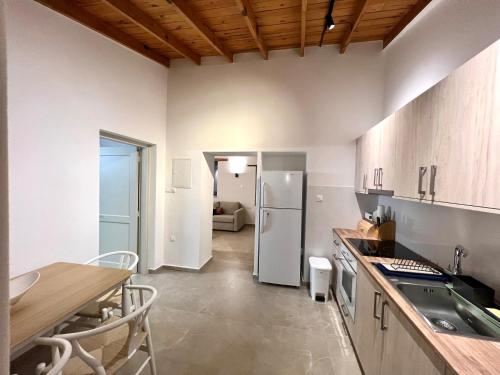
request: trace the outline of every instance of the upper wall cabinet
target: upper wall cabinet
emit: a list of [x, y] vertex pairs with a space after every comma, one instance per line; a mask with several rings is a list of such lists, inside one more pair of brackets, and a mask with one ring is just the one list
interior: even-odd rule
[[435, 201], [485, 207], [500, 208], [500, 197], [498, 193], [498, 183], [500, 179], [500, 140], [500, 100], [499, 60], [500, 44], [496, 43], [465, 64], [433, 88], [437, 103], [435, 114], [438, 118], [432, 141], [432, 156], [431, 165], [434, 169], [435, 177], [431, 192]]
[[435, 111], [436, 103], [433, 90], [431, 89], [395, 113], [395, 182], [394, 195], [402, 197], [428, 200], [432, 199], [431, 195], [428, 189], [430, 172], [429, 167], [431, 160], [431, 143], [436, 124], [436, 117], [433, 112]]
[[[394, 196], [444, 204], [454, 204], [475, 207], [500, 209], [500, 194], [496, 194], [500, 172], [500, 40], [472, 59], [436, 85], [383, 121], [358, 140], [357, 159], [362, 161], [362, 168], [357, 168], [356, 192], [368, 192], [373, 177], [378, 189], [394, 190]], [[359, 188], [360, 173], [368, 174], [364, 190]], [[374, 168], [383, 168], [377, 172]], [[376, 140], [370, 142], [370, 137]]]
[[357, 156], [355, 188], [357, 192], [364, 193], [375, 190], [393, 190], [395, 181], [395, 126], [394, 115], [391, 115], [378, 124], [357, 140]]

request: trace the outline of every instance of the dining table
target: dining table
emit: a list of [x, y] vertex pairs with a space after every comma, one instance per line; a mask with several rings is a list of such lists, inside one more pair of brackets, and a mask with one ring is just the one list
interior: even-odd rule
[[[10, 316], [10, 347], [11, 359], [17, 358], [36, 338], [49, 334], [58, 326], [72, 317], [87, 305], [119, 287], [124, 287], [128, 282], [132, 274], [129, 270], [62, 262], [48, 265], [37, 270], [41, 274], [38, 282], [22, 297], [20, 301], [11, 307]], [[122, 291], [123, 314], [127, 314], [130, 303], [126, 297], [128, 294]]]

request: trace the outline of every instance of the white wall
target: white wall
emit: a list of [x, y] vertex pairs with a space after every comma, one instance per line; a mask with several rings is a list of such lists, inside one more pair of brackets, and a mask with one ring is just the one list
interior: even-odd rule
[[[386, 115], [390, 114], [425, 91], [482, 50], [500, 38], [500, 0], [434, 0], [402, 34], [384, 51], [385, 65], [385, 75], [384, 110]], [[500, 294], [500, 278], [498, 273], [500, 248], [500, 216], [492, 214], [480, 213], [460, 209], [426, 205], [383, 197], [379, 201], [384, 204], [393, 206], [397, 214], [397, 239], [411, 248], [423, 253], [445, 267], [450, 263], [455, 245], [461, 243], [470, 250], [470, 256], [463, 261], [464, 271], [493, 286]]]
[[228, 161], [219, 161], [218, 166], [218, 182], [217, 197], [213, 197], [215, 201], [233, 201], [240, 202], [245, 209], [245, 219], [247, 224], [254, 224], [255, 220], [255, 210], [256, 204], [255, 200], [256, 180], [256, 157], [254, 157], [254, 162], [246, 163], [255, 165], [255, 167], [247, 167], [246, 171], [237, 175], [239, 176], [235, 178], [235, 174], [230, 172]]
[[99, 162], [99, 129], [109, 131], [157, 145], [157, 162], [155, 254], [150, 255], [151, 266], [161, 264], [164, 238], [164, 187], [166, 123], [167, 69], [33, 1], [27, 0], [9, 0], [7, 4], [7, 22], [9, 142], [10, 192], [11, 215], [11, 271], [13, 275], [57, 261], [80, 262], [98, 254]]
[[[238, 55], [234, 64], [223, 63], [219, 58], [204, 59], [204, 65], [197, 67], [183, 61], [175, 61], [169, 72], [167, 143], [167, 172], [169, 184], [171, 179], [171, 158], [176, 157], [190, 157], [193, 161], [193, 189], [177, 189], [175, 194], [167, 193], [166, 216], [166, 235], [175, 234], [176, 242], [166, 242], [165, 262], [172, 265], [199, 268], [211, 253], [209, 241], [202, 240], [205, 244], [200, 249], [200, 224], [211, 220], [210, 212], [200, 208], [208, 198], [201, 182], [210, 174], [202, 151], [284, 151], [307, 152], [308, 184], [331, 190], [330, 199], [324, 202], [324, 212], [328, 211], [328, 207], [338, 207], [331, 199], [336, 201], [344, 199], [348, 190], [353, 198], [355, 139], [382, 117], [383, 65], [380, 42], [351, 45], [348, 55], [339, 55], [336, 47], [308, 48], [305, 58], [298, 58], [296, 50], [272, 51], [267, 62], [254, 53]], [[350, 226], [360, 216], [350, 208], [339, 212], [335, 222], [340, 226]], [[319, 217], [311, 222], [321, 228], [316, 230], [331, 236], [331, 220]], [[330, 252], [330, 247], [324, 243], [315, 245], [314, 253]], [[204, 258], [199, 257], [200, 253], [206, 254]]]
[[494, 42], [500, 37], [500, 0], [433, 0], [413, 21], [384, 51], [385, 62], [384, 97], [384, 115], [389, 115], [447, 76], [451, 72]]
[[6, 72], [5, 20], [4, 15], [4, 4], [2, 1], [0, 4], [0, 331], [2, 334], [2, 340], [0, 340], [0, 373], [9, 373], [9, 345], [10, 341], [9, 318], [9, 243], [8, 233], [9, 229], [8, 214], [8, 179], [7, 146], [7, 117]]
[[469, 253], [462, 263], [464, 272], [473, 276], [496, 289], [498, 298], [500, 291], [500, 274], [498, 270], [500, 263], [499, 259], [500, 251], [500, 214], [489, 214], [462, 209], [438, 206], [395, 199], [381, 196], [378, 203], [391, 206], [395, 213], [397, 225], [397, 240], [410, 248], [432, 260], [443, 267], [453, 264], [453, 258], [454, 250], [457, 244], [463, 245]]

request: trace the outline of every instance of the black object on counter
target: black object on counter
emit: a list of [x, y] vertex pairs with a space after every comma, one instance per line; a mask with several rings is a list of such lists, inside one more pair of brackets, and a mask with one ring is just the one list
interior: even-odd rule
[[374, 240], [351, 238], [346, 239], [363, 255], [367, 256], [389, 258], [404, 259], [420, 261], [424, 261], [426, 259], [396, 241], [380, 240]]
[[453, 286], [453, 290], [465, 298], [480, 305], [488, 307], [494, 304], [495, 291], [491, 288], [471, 276], [461, 275], [453, 275], [452, 278]]

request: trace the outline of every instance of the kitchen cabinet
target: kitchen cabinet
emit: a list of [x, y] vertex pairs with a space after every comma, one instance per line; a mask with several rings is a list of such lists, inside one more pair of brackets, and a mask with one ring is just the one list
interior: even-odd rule
[[368, 189], [375, 189], [378, 187], [376, 177], [375, 169], [377, 168], [379, 148], [379, 127], [373, 127], [365, 134], [357, 140], [356, 155], [356, 164], [355, 191], [361, 193], [368, 193]]
[[385, 300], [382, 304], [381, 323], [383, 330], [383, 342], [381, 362], [379, 374], [431, 375], [436, 375], [445, 374], [445, 368], [444, 363], [436, 360], [432, 361], [413, 338], [400, 321], [406, 319], [403, 315], [397, 313], [397, 309], [393, 308], [392, 303]]
[[356, 157], [356, 181], [355, 183], [356, 191], [362, 193], [367, 193], [368, 189], [375, 190], [393, 190], [395, 178], [395, 129], [394, 115], [391, 115], [378, 124], [357, 140]]
[[378, 177], [380, 190], [394, 190], [395, 182], [395, 166], [396, 156], [395, 152], [396, 140], [395, 134], [396, 128], [395, 117], [394, 115], [390, 115], [379, 124], [378, 137], [378, 155], [376, 164], [379, 168]]
[[342, 268], [339, 259], [341, 255], [340, 250], [341, 239], [335, 232], [333, 235], [333, 243], [332, 276], [331, 283], [333, 292], [338, 301], [340, 293], [341, 273]]
[[366, 165], [367, 159], [366, 153], [368, 149], [366, 142], [366, 135], [363, 135], [356, 140], [356, 160], [355, 183], [355, 192], [367, 194], [367, 170], [368, 166]]
[[403, 323], [406, 319], [393, 304], [390, 300], [387, 299], [376, 282], [372, 280], [368, 274], [362, 267], [358, 267], [357, 280], [357, 291], [356, 318], [352, 333], [353, 343], [365, 374], [370, 375], [400, 374], [411, 375], [436, 375], [445, 373], [445, 367], [443, 363], [435, 358], [431, 360], [407, 330], [411, 329], [409, 322]]
[[411, 198], [423, 200], [431, 200], [432, 198], [427, 188], [430, 173], [432, 137], [436, 127], [435, 105], [435, 90], [431, 89], [421, 95], [395, 113], [394, 118], [395, 167], [394, 196], [398, 197]]
[[499, 151], [500, 121], [500, 57], [500, 44], [496, 43], [459, 68], [433, 88], [436, 99], [436, 107], [433, 113], [438, 118], [432, 140], [431, 163], [436, 168], [434, 184], [431, 180], [430, 190], [434, 190], [433, 201], [483, 207], [500, 208], [500, 201], [497, 184], [500, 173], [500, 155]]
[[352, 338], [359, 359], [366, 375], [379, 374], [379, 370], [382, 356], [383, 333], [379, 328], [379, 324], [380, 318], [375, 318], [376, 311], [380, 311], [381, 300], [382, 294], [375, 284], [364, 270], [360, 267], [357, 274], [357, 285], [356, 296], [357, 300], [356, 307], [355, 324], [353, 329]]
[[395, 197], [415, 199], [432, 203], [457, 205], [474, 209], [500, 209], [500, 196], [497, 192], [497, 182], [500, 175], [500, 73], [500, 40], [463, 65], [447, 77], [374, 127], [357, 140], [357, 150], [356, 191], [368, 193], [368, 189], [393, 190]]

